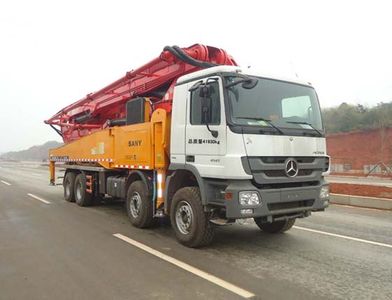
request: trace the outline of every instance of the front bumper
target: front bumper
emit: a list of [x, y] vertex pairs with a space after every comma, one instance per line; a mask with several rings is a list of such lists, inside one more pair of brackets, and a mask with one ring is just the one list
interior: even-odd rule
[[[286, 216], [307, 216], [312, 211], [320, 211], [325, 209], [329, 203], [329, 198], [320, 199], [320, 191], [322, 186], [328, 185], [326, 181], [323, 179], [316, 185], [303, 187], [267, 189], [259, 189], [253, 185], [250, 181], [231, 181], [224, 191], [225, 193], [231, 195], [231, 199], [226, 199], [224, 203], [226, 210], [226, 218], [231, 219], [257, 217], [266, 217], [270, 220]], [[245, 206], [240, 205], [239, 196], [240, 191], [257, 191], [261, 197], [261, 203], [257, 205]], [[248, 213], [243, 213], [245, 208]]]

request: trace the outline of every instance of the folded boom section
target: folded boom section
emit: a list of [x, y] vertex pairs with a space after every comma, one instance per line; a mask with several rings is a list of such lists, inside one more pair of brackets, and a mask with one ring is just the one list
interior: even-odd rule
[[138, 97], [149, 97], [151, 104], [151, 113], [158, 108], [162, 108], [169, 112], [171, 111], [171, 103], [173, 95], [173, 87], [177, 78], [181, 76], [198, 70], [216, 65], [236, 65], [234, 59], [223, 50], [213, 47], [196, 44], [187, 48], [180, 48], [176, 46], [170, 47], [165, 47], [162, 53], [156, 58], [137, 69], [128, 72], [121, 78], [100, 90], [94, 93], [89, 94], [80, 100], [64, 108], [45, 122], [53, 127], [62, 137], [65, 143], [79, 139], [79, 138], [110, 126], [111, 121], [121, 120], [126, 117], [125, 103], [129, 100]]

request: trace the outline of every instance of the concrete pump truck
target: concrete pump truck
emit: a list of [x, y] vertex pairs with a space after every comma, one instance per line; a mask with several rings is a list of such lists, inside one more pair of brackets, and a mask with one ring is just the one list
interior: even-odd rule
[[252, 218], [261, 230], [268, 233], [284, 232], [292, 227], [296, 218], [308, 217], [313, 211], [322, 211], [329, 205], [329, 187], [323, 176], [329, 169], [329, 158], [326, 153], [325, 135], [316, 91], [309, 83], [250, 73], [238, 66], [234, 59], [222, 49], [197, 44], [187, 48], [166, 46], [158, 57], [100, 90], [66, 107], [45, 122], [55, 129], [62, 137], [66, 144], [49, 152], [50, 183], [55, 185], [55, 163], [61, 161], [66, 169], [63, 180], [64, 199], [82, 206], [90, 206], [106, 196], [125, 200], [126, 211], [131, 223], [138, 228], [151, 227], [157, 217], [169, 216], [177, 239], [187, 247], [199, 247], [211, 243], [215, 226], [231, 223], [237, 219]]

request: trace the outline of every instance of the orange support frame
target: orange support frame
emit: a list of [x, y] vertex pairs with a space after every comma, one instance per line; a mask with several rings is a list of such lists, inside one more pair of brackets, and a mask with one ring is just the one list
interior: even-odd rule
[[165, 185], [166, 173], [169, 163], [170, 137], [170, 118], [167, 112], [163, 109], [159, 109], [154, 112], [151, 120], [153, 136], [154, 169], [157, 171], [157, 193], [156, 210], [162, 207], [164, 203], [163, 192]]
[[55, 163], [54, 161], [50, 161], [49, 164], [50, 180], [50, 185], [54, 185], [56, 184], [55, 179]]
[[[117, 126], [98, 131], [55, 149], [50, 150], [50, 180], [51, 184], [55, 185], [55, 162], [58, 161], [82, 166], [86, 165], [103, 167], [107, 169], [114, 170], [134, 169], [157, 171], [157, 194], [156, 209], [161, 208], [164, 202], [163, 196], [163, 192], [165, 185], [166, 174], [169, 163], [170, 139], [170, 132], [171, 118], [169, 113], [163, 109], [157, 109], [152, 113], [150, 121], [146, 116], [147, 122], [124, 126]], [[87, 175], [86, 191], [92, 194], [93, 188], [93, 178]]]

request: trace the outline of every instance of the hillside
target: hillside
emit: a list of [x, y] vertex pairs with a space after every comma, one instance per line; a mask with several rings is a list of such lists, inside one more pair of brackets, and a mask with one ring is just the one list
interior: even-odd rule
[[392, 126], [392, 102], [386, 103], [381, 102], [372, 107], [367, 107], [359, 104], [355, 105], [344, 103], [336, 107], [328, 108], [322, 110], [324, 122], [327, 133], [348, 132], [360, 130], [365, 130], [390, 127]]
[[38, 161], [42, 161], [47, 159], [48, 157], [48, 153], [49, 149], [58, 147], [59, 146], [63, 144], [55, 141], [49, 141], [41, 145], [39, 145], [33, 146], [25, 150], [19, 151], [15, 151], [4, 153], [0, 155], [0, 159], [7, 160], [17, 160]]

